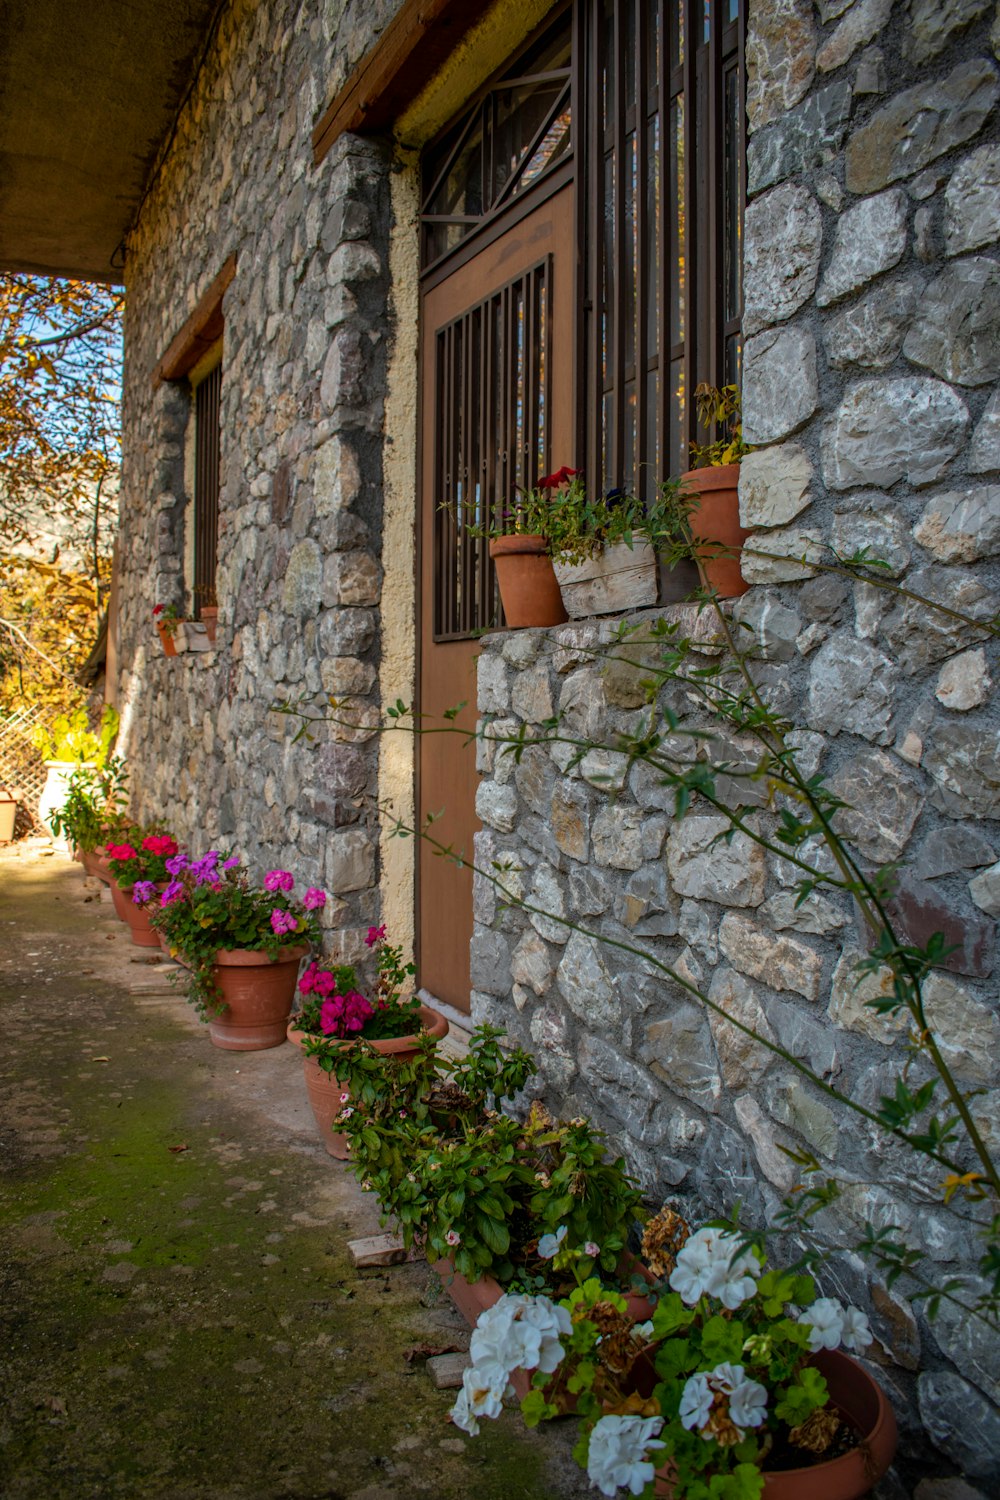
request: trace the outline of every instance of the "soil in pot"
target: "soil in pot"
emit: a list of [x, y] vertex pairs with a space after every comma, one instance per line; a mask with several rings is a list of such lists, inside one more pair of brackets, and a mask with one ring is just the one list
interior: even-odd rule
[[263, 1050], [283, 1044], [301, 962], [309, 950], [308, 945], [299, 944], [282, 950], [278, 958], [272, 961], [264, 952], [247, 950], [219, 950], [214, 957], [213, 978], [220, 991], [224, 1008], [221, 1012], [208, 1014], [209, 1034], [213, 1044], [223, 1050]]
[[[350, 1156], [347, 1134], [334, 1128], [337, 1117], [350, 1100], [348, 1092], [332, 1073], [327, 1073], [314, 1058], [303, 1056], [303, 1072], [307, 1093], [317, 1127], [326, 1150], [334, 1159], [345, 1160]], [[375, 1039], [370, 1043], [378, 1052], [404, 1060], [415, 1055], [417, 1035], [408, 1035], [399, 1038]], [[424, 1033], [438, 1041], [448, 1033], [448, 1022], [438, 1011], [422, 1005], [419, 1012]], [[287, 1039], [303, 1050], [308, 1033], [298, 1030], [293, 1019], [287, 1028]]]
[[551, 559], [547, 553], [545, 539], [538, 535], [518, 533], [493, 539], [489, 544], [490, 556], [494, 561], [507, 626], [513, 628], [546, 627], [566, 623], [567, 616]]

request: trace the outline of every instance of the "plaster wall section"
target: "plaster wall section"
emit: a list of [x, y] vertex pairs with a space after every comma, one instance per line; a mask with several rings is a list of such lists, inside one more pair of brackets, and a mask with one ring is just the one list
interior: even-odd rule
[[[801, 761], [849, 804], [840, 824], [866, 869], [899, 862], [896, 929], [919, 943], [941, 930], [953, 951], [925, 984], [929, 1019], [994, 1151], [1000, 1141], [1000, 1046], [995, 923], [1000, 913], [1000, 720], [996, 637], [984, 625], [1000, 608], [1000, 32], [995, 4], [908, 0], [749, 0], [748, 17], [749, 196], [745, 222], [744, 435], [757, 449], [743, 462], [740, 489], [750, 591], [732, 610], [741, 635], [757, 642], [761, 691], [794, 725]], [[613, 647], [614, 620], [488, 638], [480, 659], [479, 869], [503, 868], [507, 897], [478, 877], [473, 952], [474, 1016], [501, 1024], [538, 1057], [538, 1089], [560, 1113], [600, 1119], [652, 1195], [680, 1195], [694, 1214], [725, 1212], [738, 1201], [751, 1224], [769, 1225], [799, 1173], [782, 1148], [811, 1152], [844, 1189], [820, 1227], [841, 1249], [825, 1273], [829, 1289], [866, 1307], [879, 1340], [875, 1355], [902, 1418], [904, 1463], [952, 1465], [989, 1494], [1000, 1477], [1000, 1343], [985, 1327], [947, 1311], [933, 1322], [853, 1253], [864, 1224], [895, 1225], [922, 1253], [931, 1279], [974, 1275], [978, 1241], [969, 1222], [943, 1208], [937, 1168], [887, 1140], [731, 1022], [750, 1026], [848, 1096], [876, 1110], [908, 1058], [904, 1033], [867, 1006], [885, 978], [857, 984], [853, 968], [866, 940], [848, 900], [827, 891], [796, 907], [794, 870], [744, 835], [717, 843], [728, 824], [703, 798], [678, 822], [672, 789], [618, 748], [645, 723], [649, 646]], [[721, 733], [710, 753], [729, 767], [716, 790], [762, 833], [774, 830], [776, 812], [746, 736]], [[697, 644], [692, 664], [710, 668], [724, 646], [708, 615], [680, 605], [661, 613]], [[582, 759], [565, 743], [538, 745], [515, 760], [488, 737], [539, 732], [554, 709], [565, 736], [594, 742]], [[860, 554], [885, 562], [874, 586], [841, 563]], [[678, 734], [666, 743], [679, 766], [709, 750]], [[677, 691], [672, 708], [690, 716], [691, 699]]]
[[[393, 325], [396, 331], [389, 369], [386, 411], [385, 496], [383, 535], [384, 574], [382, 592], [383, 652], [380, 667], [379, 688], [382, 704], [414, 703], [416, 691], [416, 553], [418, 386], [417, 378], [419, 177], [416, 158], [398, 158], [390, 183], [393, 227], [389, 251]], [[392, 836], [395, 821], [414, 828], [416, 812], [414, 776], [415, 744], [412, 734], [404, 730], [392, 731], [384, 720], [380, 751], [378, 793], [381, 812], [381, 913], [393, 941], [412, 953], [414, 940], [415, 839]]]
[[[336, 82], [370, 46], [396, 5], [380, 0], [360, 9], [334, 3], [256, 5], [236, 0], [222, 11], [214, 38], [149, 190], [128, 245], [124, 460], [121, 518], [121, 700], [136, 815], [164, 819], [196, 850], [219, 845], [240, 851], [256, 874], [277, 865], [332, 893], [325, 915], [335, 950], [348, 958], [364, 953], [362, 935], [379, 913], [377, 678], [382, 649], [383, 424], [392, 323], [388, 300], [391, 206], [386, 148], [345, 136], [316, 168], [309, 135]], [[238, 265], [224, 300], [217, 650], [165, 659], [153, 634], [151, 610], [158, 601], [191, 610], [183, 553], [191, 515], [183, 454], [193, 416], [185, 383], [152, 385], [156, 364], [230, 254]], [[282, 701], [323, 718], [295, 743], [295, 722], [273, 708]], [[326, 712], [331, 695], [338, 700], [335, 724]]]

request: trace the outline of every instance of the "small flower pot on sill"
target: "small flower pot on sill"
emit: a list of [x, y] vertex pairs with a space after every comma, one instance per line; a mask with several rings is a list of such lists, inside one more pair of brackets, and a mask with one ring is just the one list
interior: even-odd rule
[[739, 463], [689, 470], [680, 477], [684, 489], [693, 499], [689, 522], [697, 553], [707, 584], [721, 598], [739, 598], [750, 587], [743, 578], [740, 567], [740, 551], [750, 532], [740, 526], [738, 497]]
[[158, 619], [154, 622], [161, 642], [164, 654], [169, 657], [175, 657], [178, 653], [177, 645], [174, 638], [176, 626], [167, 626]]
[[651, 546], [635, 537], [631, 548], [624, 541], [605, 548], [599, 554], [580, 563], [568, 563], [555, 560], [553, 564], [564, 607], [570, 619], [580, 619], [603, 614], [622, 613], [656, 604], [658, 589], [656, 554]]
[[178, 645], [180, 650], [187, 652], [204, 652], [213, 650], [213, 640], [209, 635], [207, 626], [199, 621], [185, 620], [178, 625]]
[[547, 627], [565, 623], [567, 617], [551, 560], [547, 553], [545, 539], [539, 535], [518, 533], [494, 538], [489, 544], [490, 556], [494, 560], [506, 622], [510, 628]]

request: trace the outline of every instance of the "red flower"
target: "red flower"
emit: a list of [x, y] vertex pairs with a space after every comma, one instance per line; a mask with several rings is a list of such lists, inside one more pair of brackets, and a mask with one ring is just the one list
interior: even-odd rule
[[133, 847], [129, 844], [118, 845], [114, 844], [109, 844], [105, 846], [108, 857], [113, 860], [118, 861], [127, 861], [138, 857], [137, 853]]
[[141, 848], [157, 856], [168, 857], [177, 854], [178, 846], [175, 840], [169, 835], [150, 835], [143, 839]]
[[541, 478], [538, 482], [539, 488], [546, 489], [557, 487], [578, 475], [582, 471], [563, 466], [552, 474]]
[[159, 615], [165, 609], [165, 605], [163, 603], [159, 603], [153, 607], [152, 613], [155, 616]]

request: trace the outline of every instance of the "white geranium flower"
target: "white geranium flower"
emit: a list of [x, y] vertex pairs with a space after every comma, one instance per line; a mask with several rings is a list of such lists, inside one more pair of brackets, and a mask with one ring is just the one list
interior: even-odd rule
[[567, 1228], [564, 1224], [558, 1228], [555, 1234], [548, 1233], [540, 1237], [538, 1244], [538, 1253], [541, 1258], [550, 1259], [555, 1257], [567, 1233]]
[[573, 1329], [568, 1312], [544, 1297], [533, 1297], [522, 1294], [507, 1294], [480, 1316], [470, 1342], [470, 1351], [474, 1364], [494, 1361], [510, 1372], [518, 1368], [553, 1373], [565, 1355], [559, 1336], [569, 1336]]
[[734, 1310], [755, 1293], [760, 1267], [755, 1256], [749, 1251], [736, 1255], [740, 1242], [736, 1235], [711, 1227], [706, 1227], [691, 1235], [677, 1256], [677, 1262], [668, 1282], [687, 1305], [694, 1306], [705, 1293], [720, 1300], [727, 1309]]
[[663, 1426], [662, 1418], [642, 1418], [635, 1416], [606, 1415], [597, 1422], [590, 1435], [587, 1475], [605, 1497], [613, 1497], [619, 1487], [626, 1487], [632, 1495], [639, 1495], [655, 1476], [655, 1465], [647, 1459], [647, 1453], [666, 1446], [655, 1438]]
[[844, 1309], [841, 1339], [844, 1348], [854, 1352], [861, 1351], [870, 1345], [873, 1337], [867, 1317], [861, 1310], [851, 1304]]
[[844, 1326], [844, 1309], [838, 1300], [830, 1298], [820, 1298], [799, 1314], [798, 1321], [810, 1327], [810, 1350], [815, 1353], [821, 1349], [836, 1349], [840, 1344]]
[[678, 1415], [682, 1426], [689, 1430], [702, 1429], [707, 1422], [711, 1411], [714, 1394], [706, 1374], [695, 1374], [686, 1381], [681, 1397]]
[[729, 1396], [729, 1417], [741, 1433], [741, 1437], [745, 1435], [745, 1429], [760, 1426], [766, 1418], [767, 1406], [767, 1390], [763, 1385], [747, 1376], [743, 1366], [723, 1363], [716, 1367], [709, 1378], [714, 1386]]
[[459, 1393], [450, 1414], [451, 1420], [455, 1426], [470, 1436], [477, 1436], [480, 1430], [478, 1422], [470, 1411], [467, 1394], [463, 1388]]

